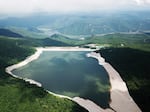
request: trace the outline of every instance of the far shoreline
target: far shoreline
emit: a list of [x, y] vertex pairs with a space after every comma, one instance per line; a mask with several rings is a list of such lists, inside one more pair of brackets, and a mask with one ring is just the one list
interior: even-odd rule
[[[66, 98], [75, 102], [86, 109], [90, 112], [114, 112], [114, 110], [119, 112], [119, 111], [123, 112], [132, 111], [141, 112], [141, 111], [132, 98], [129, 94], [128, 90], [124, 81], [123, 81], [118, 73], [110, 64], [105, 62], [105, 59], [101, 57], [99, 53], [92, 52], [96, 50], [96, 49], [85, 48], [81, 48], [77, 46], [77, 47], [40, 47], [36, 48], [37, 51], [32, 55], [28, 57], [24, 60], [17, 64], [12, 65], [6, 68], [5, 71], [12, 76], [16, 78], [22, 79], [30, 83], [30, 84], [34, 84], [40, 87], [42, 87], [42, 84], [38, 82], [31, 79], [24, 78], [17, 76], [16, 75], [12, 73], [12, 70], [19, 68], [39, 58], [43, 51], [91, 51], [91, 53], [89, 53], [88, 52], [87, 57], [95, 58], [98, 60], [99, 64], [103, 66], [107, 72], [108, 73], [111, 87], [110, 94], [111, 94], [111, 98], [110, 107], [113, 109], [106, 108], [108, 109], [104, 109], [99, 106], [93, 102], [89, 100], [88, 100], [78, 97], [71, 98], [67, 96], [61, 95], [56, 94], [46, 90], [47, 92], [51, 94], [62, 98]], [[118, 94], [124, 95], [123, 96], [124, 98], [120, 100], [118, 98]], [[125, 106], [128, 106], [128, 104], [130, 108], [126, 108]], [[125, 105], [122, 104], [122, 101], [124, 101]]]

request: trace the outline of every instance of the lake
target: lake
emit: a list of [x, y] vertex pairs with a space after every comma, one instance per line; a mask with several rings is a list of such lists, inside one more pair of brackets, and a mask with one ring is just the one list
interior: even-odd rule
[[99, 65], [97, 60], [93, 58], [87, 57], [86, 58], [87, 51], [44, 51], [37, 60], [33, 61], [30, 63], [22, 67], [12, 71], [15, 75], [32, 79], [41, 83], [45, 89], [55, 93], [72, 97], [79, 96], [83, 98], [92, 100], [94, 102], [104, 108], [110, 107], [109, 106], [110, 96], [109, 89], [110, 87], [109, 78], [107, 73], [103, 67]]

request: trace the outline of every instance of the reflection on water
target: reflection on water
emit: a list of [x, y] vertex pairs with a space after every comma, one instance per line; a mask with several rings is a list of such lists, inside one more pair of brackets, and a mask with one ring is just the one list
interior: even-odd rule
[[24, 77], [30, 78], [34, 80], [38, 81], [42, 83], [43, 87], [55, 93], [66, 95], [71, 97], [78, 96], [91, 100], [105, 108], [108, 107], [109, 99], [109, 83], [108, 76], [106, 72], [102, 66], [98, 65], [98, 63], [96, 59], [86, 57], [86, 53], [88, 53], [89, 52], [84, 52], [78, 51], [74, 52], [66, 51], [64, 52], [60, 51], [56, 51], [48, 52], [44, 51], [38, 59], [32, 62], [25, 66], [13, 71], [14, 74]]

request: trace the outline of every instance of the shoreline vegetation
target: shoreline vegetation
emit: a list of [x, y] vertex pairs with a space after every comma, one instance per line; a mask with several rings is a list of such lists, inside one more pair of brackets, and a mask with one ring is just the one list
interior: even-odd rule
[[[80, 97], [71, 98], [66, 96], [60, 95], [47, 91], [47, 92], [56, 96], [57, 96], [69, 99], [77, 103], [81, 106], [88, 110], [90, 112], [111, 112], [120, 111], [124, 112], [131, 111], [141, 112], [141, 111], [129, 94], [128, 90], [124, 81], [123, 81], [118, 73], [110, 64], [105, 62], [105, 59], [101, 57], [99, 53], [92, 52], [86, 55], [89, 57], [95, 58], [98, 60], [99, 64], [103, 66], [108, 73], [110, 79], [111, 87], [110, 93], [111, 93], [110, 109], [104, 109], [92, 102], [92, 101], [80, 98]], [[18, 68], [23, 66], [29, 63], [34, 60], [38, 59], [38, 58], [43, 51], [95, 51], [95, 49], [84, 48], [74, 47], [44, 47], [46, 48], [39, 47], [41, 48], [36, 48], [37, 51], [32, 55], [28, 57], [23, 61], [17, 64], [10, 66], [5, 69], [6, 72], [16, 78], [22, 79], [30, 83], [31, 84], [35, 84], [39, 87], [43, 86], [38, 82], [35, 81], [31, 79], [24, 79], [13, 74], [12, 73], [11, 71]]]

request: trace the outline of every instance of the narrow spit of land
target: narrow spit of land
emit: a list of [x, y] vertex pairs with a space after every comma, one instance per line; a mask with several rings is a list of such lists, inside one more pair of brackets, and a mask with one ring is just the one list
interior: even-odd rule
[[98, 60], [99, 64], [103, 66], [108, 73], [110, 81], [111, 86], [110, 95], [111, 93], [111, 98], [110, 107], [113, 109], [104, 109], [97, 105], [93, 102], [87, 99], [85, 99], [78, 97], [71, 98], [67, 96], [60, 95], [50, 92], [49, 93], [59, 97], [67, 98], [77, 103], [88, 110], [90, 112], [115, 112], [113, 111], [122, 112], [141, 112], [141, 111], [132, 98], [129, 94], [128, 90], [125, 83], [121, 78], [117, 71], [108, 63], [106, 63], [104, 59], [99, 54], [91, 51], [94, 51], [94, 49], [85, 48], [73, 47], [48, 47], [42, 48], [42, 47], [40, 48], [36, 48], [37, 50], [37, 52], [31, 56], [28, 57], [23, 61], [17, 64], [10, 66], [6, 68], [6, 72], [13, 76], [14, 77], [27, 81], [32, 84], [35, 84], [40, 87], [43, 85], [31, 79], [27, 79], [27, 78], [24, 79], [13, 74], [12, 71], [13, 70], [21, 67], [24, 66], [34, 60], [38, 59], [38, 58], [43, 51], [90, 51], [92, 52], [86, 55], [89, 57], [95, 58]]

